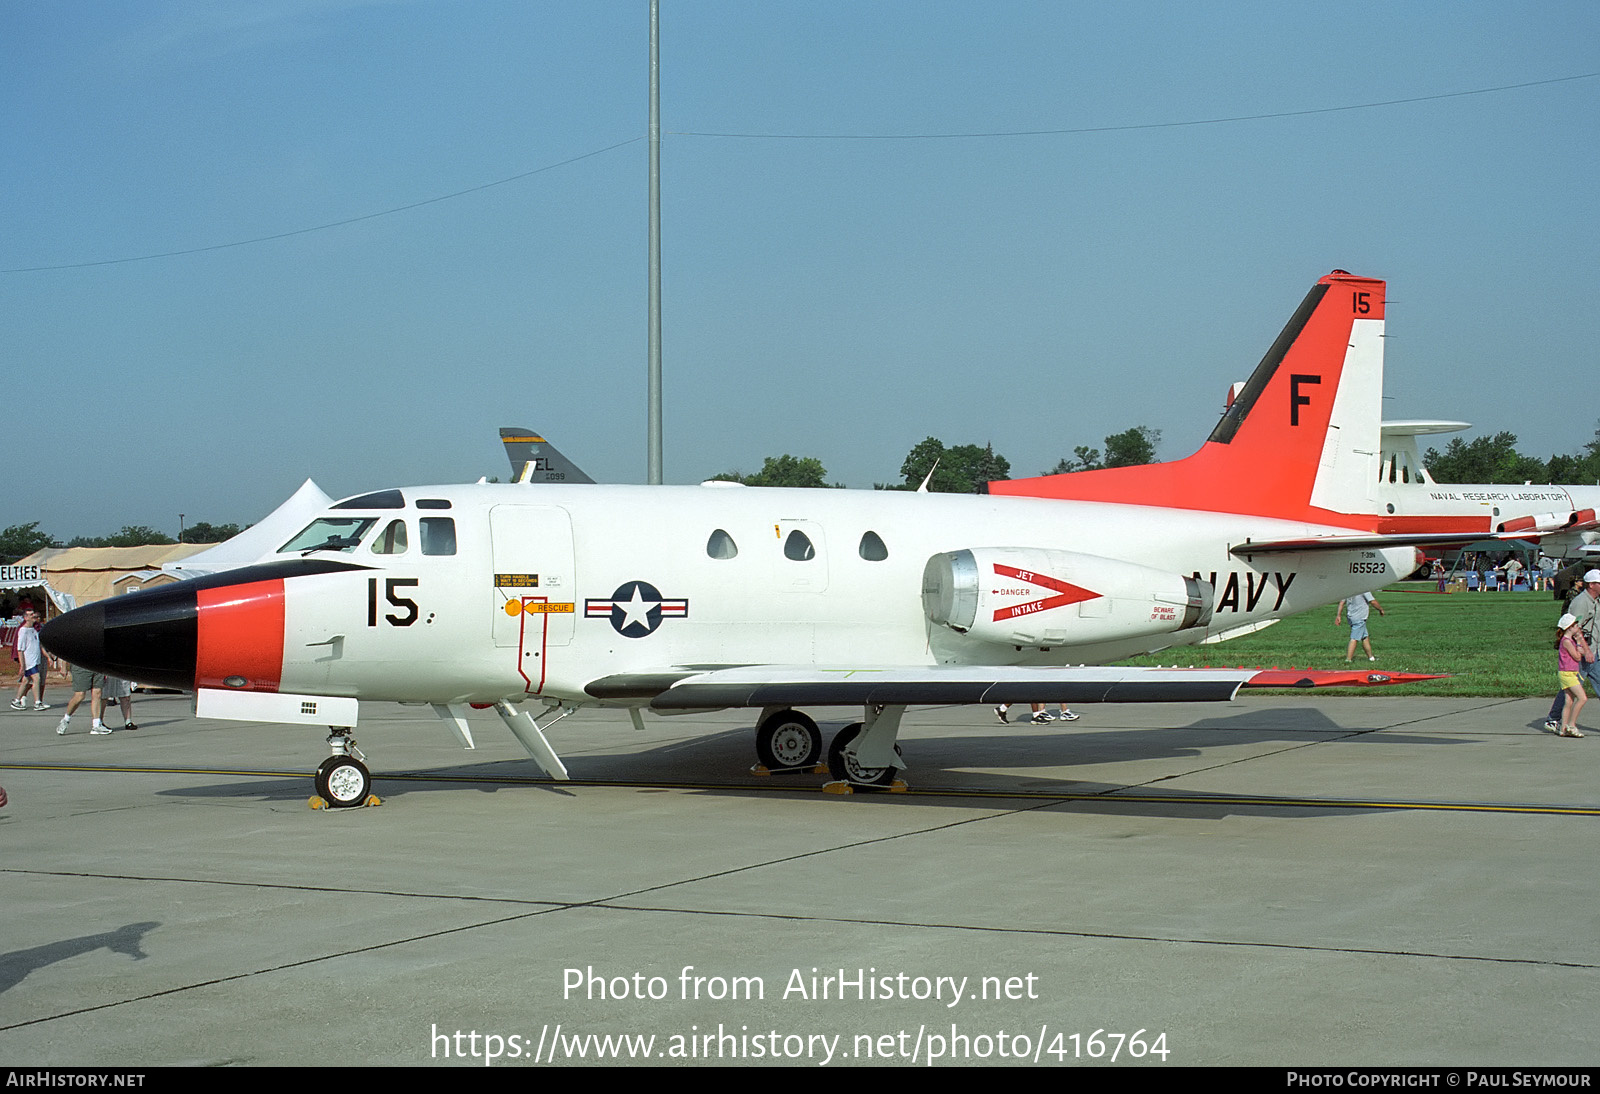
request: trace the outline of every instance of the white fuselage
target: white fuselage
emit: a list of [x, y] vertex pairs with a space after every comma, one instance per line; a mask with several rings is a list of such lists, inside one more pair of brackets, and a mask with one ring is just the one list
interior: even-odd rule
[[[735, 665], [1095, 664], [1235, 631], [1380, 587], [1412, 568], [1411, 548], [1232, 557], [1227, 548], [1241, 542], [1336, 533], [1337, 529], [1267, 518], [1113, 504], [967, 495], [726, 487], [544, 486], [478, 484], [405, 489], [406, 508], [374, 510], [375, 530], [351, 549], [313, 553], [373, 569], [295, 577], [287, 582], [281, 692], [409, 701], [488, 702], [518, 695], [591, 702], [585, 684], [612, 675]], [[1022, 647], [979, 641], [929, 621], [920, 593], [924, 567], [938, 553], [989, 547], [1047, 548], [1098, 556], [1200, 579], [1214, 585], [1214, 615], [1207, 626], [1096, 643]], [[454, 554], [423, 555], [416, 522], [423, 517], [454, 520]], [[409, 522], [409, 551], [378, 554], [379, 531], [394, 520]]]

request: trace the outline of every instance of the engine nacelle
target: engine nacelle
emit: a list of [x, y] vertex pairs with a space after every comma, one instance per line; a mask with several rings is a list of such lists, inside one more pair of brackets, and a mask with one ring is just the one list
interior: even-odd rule
[[981, 641], [1039, 647], [1088, 644], [1177, 631], [1208, 624], [1212, 614], [1214, 593], [1211, 584], [1178, 574], [1095, 555], [1041, 548], [987, 547], [933, 555], [925, 566], [922, 591], [923, 608], [931, 621]]
[[1595, 518], [1595, 510], [1590, 508], [1584, 510], [1526, 516], [1498, 524], [1496, 530], [1503, 533], [1532, 532], [1553, 532], [1577, 525], [1592, 523]]

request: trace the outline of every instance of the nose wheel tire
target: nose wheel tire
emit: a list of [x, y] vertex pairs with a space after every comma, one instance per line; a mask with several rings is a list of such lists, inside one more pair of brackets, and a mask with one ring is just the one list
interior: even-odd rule
[[822, 735], [815, 722], [805, 715], [792, 710], [784, 710], [771, 715], [758, 726], [756, 733], [756, 749], [759, 762], [771, 771], [813, 767], [822, 754]]
[[[890, 786], [893, 782], [898, 768], [892, 766], [881, 768], [869, 768], [861, 766], [852, 754], [846, 752], [845, 747], [855, 740], [862, 732], [863, 724], [858, 722], [845, 726], [833, 738], [828, 751], [828, 768], [832, 778], [861, 786]], [[897, 756], [901, 755], [898, 743], [894, 748]]]
[[327, 801], [332, 807], [339, 808], [359, 806], [366, 802], [371, 790], [371, 777], [369, 771], [361, 761], [349, 756], [333, 756], [324, 761], [317, 770], [314, 781], [316, 793]]

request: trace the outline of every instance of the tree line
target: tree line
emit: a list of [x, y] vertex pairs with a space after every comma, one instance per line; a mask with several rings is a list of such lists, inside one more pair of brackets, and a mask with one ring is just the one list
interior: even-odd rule
[[[1600, 483], [1600, 426], [1598, 422], [1595, 437], [1575, 453], [1540, 459], [1517, 451], [1517, 436], [1508, 430], [1470, 440], [1454, 437], [1442, 451], [1430, 447], [1423, 456], [1424, 465], [1437, 483], [1517, 484], [1525, 482], [1567, 484]], [[917, 490], [926, 478], [930, 492], [983, 493], [985, 483], [1011, 478], [1009, 461], [989, 444], [948, 446], [931, 436], [914, 445], [901, 466], [901, 482], [874, 483], [876, 490]], [[1061, 474], [1154, 463], [1162, 431], [1141, 425], [1103, 438], [1104, 449], [1081, 445], [1042, 474]], [[732, 471], [716, 475], [716, 479], [741, 482], [753, 486], [813, 487], [843, 487], [838, 483], [829, 484], [827, 471], [819, 458], [787, 455], [766, 458], [761, 471], [747, 475]]]
[[[94, 537], [79, 536], [64, 542], [40, 529], [38, 521], [8, 527], [0, 531], [0, 563], [9, 564], [44, 548], [81, 547], [128, 547], [154, 545], [171, 545], [180, 541], [150, 527], [129, 525], [110, 535]], [[181, 542], [193, 544], [219, 543], [233, 537], [243, 530], [240, 525], [231, 523], [216, 525], [206, 522], [198, 522], [183, 529]]]
[[[982, 493], [988, 482], [1010, 479], [1011, 466], [1007, 457], [995, 452], [991, 443], [947, 446], [939, 439], [931, 436], [913, 446], [900, 467], [901, 481], [873, 484], [879, 490], [918, 490], [926, 480], [929, 492]], [[1154, 463], [1161, 434], [1159, 430], [1138, 426], [1104, 438], [1105, 451], [1085, 446], [1076, 447], [1073, 459], [1062, 458], [1053, 468], [1039, 473], [1047, 474]], [[750, 474], [730, 470], [710, 477], [714, 481], [735, 481], [746, 485], [809, 488], [842, 488], [844, 484], [828, 482], [827, 470], [819, 458], [787, 455], [765, 458], [761, 471]]]
[[1516, 434], [1506, 431], [1466, 441], [1458, 437], [1451, 440], [1442, 452], [1431, 446], [1423, 455], [1423, 464], [1437, 483], [1482, 483], [1511, 485], [1525, 483], [1581, 485], [1600, 482], [1600, 422], [1594, 436], [1576, 453], [1568, 455], [1554, 454], [1547, 461], [1518, 452]]

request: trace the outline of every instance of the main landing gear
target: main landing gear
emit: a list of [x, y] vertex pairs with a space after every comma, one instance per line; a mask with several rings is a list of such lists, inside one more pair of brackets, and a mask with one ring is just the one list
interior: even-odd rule
[[[834, 737], [827, 750], [826, 769], [833, 779], [824, 789], [834, 793], [849, 793], [856, 789], [905, 789], [905, 783], [897, 778], [906, 765], [896, 740], [904, 705], [866, 707], [864, 720], [846, 725]], [[817, 765], [822, 753], [822, 735], [815, 722], [803, 713], [787, 708], [767, 709], [756, 728], [756, 748], [761, 774], [821, 773]]]
[[327, 742], [333, 754], [318, 767], [314, 780], [316, 796], [311, 799], [312, 808], [344, 808], [381, 803], [376, 795], [371, 794], [371, 775], [348, 727], [331, 727]]
[[756, 730], [756, 751], [759, 763], [770, 773], [788, 773], [814, 770], [822, 754], [822, 735], [816, 723], [804, 714], [790, 709], [781, 709], [774, 712], [765, 712]]

